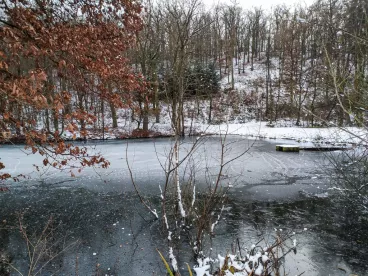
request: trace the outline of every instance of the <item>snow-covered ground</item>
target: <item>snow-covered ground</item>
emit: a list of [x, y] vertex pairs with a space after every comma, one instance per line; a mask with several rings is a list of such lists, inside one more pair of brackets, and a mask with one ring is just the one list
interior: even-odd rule
[[[263, 90], [266, 80], [267, 72], [265, 61], [265, 57], [263, 55], [263, 62], [256, 60], [253, 65], [253, 71], [251, 68], [251, 64], [241, 59], [238, 60], [238, 65], [236, 65], [235, 58], [233, 62], [234, 66], [234, 89], [240, 92], [250, 92], [255, 89], [254, 82], [257, 82], [257, 86]], [[278, 70], [273, 70], [279, 62], [277, 58], [270, 58], [271, 69], [270, 70], [270, 78], [274, 79], [278, 77]], [[223, 74], [220, 84], [222, 89], [226, 89], [231, 87], [231, 77]], [[243, 62], [245, 62], [244, 69], [244, 74], [243, 71]], [[240, 69], [240, 75], [239, 72], [239, 67]]]
[[[248, 138], [277, 139], [295, 140], [299, 142], [339, 143], [360, 144], [368, 144], [368, 132], [366, 128], [352, 127], [325, 127], [317, 128], [292, 126], [292, 124], [278, 123], [273, 126], [269, 126], [268, 122], [261, 122], [254, 120], [242, 123], [232, 122], [213, 125], [205, 123], [204, 120], [198, 118], [193, 120], [187, 118], [185, 124], [185, 131], [187, 135], [211, 134], [216, 135], [222, 134], [247, 136]], [[104, 133], [104, 139], [121, 139], [131, 137], [132, 133], [137, 127], [137, 123], [126, 120], [120, 120], [118, 129], [112, 129]], [[174, 134], [168, 114], [163, 114], [159, 123], [149, 123], [149, 129], [153, 136], [161, 135], [164, 136], [170, 136]], [[102, 139], [102, 132], [90, 133], [88, 139]], [[63, 134], [65, 139], [72, 139], [73, 134], [67, 131]], [[80, 138], [79, 133], [76, 133], [75, 137]]]
[[368, 134], [367, 129], [355, 127], [349, 127], [341, 128], [337, 127], [315, 128], [293, 127], [271, 127], [267, 126], [267, 122], [259, 122], [254, 121], [242, 124], [232, 124], [210, 125], [201, 125], [201, 131], [208, 134], [219, 134], [244, 135], [250, 137], [274, 139], [282, 139], [295, 140], [303, 142], [313, 142], [336, 143], [352, 143], [356, 144], [361, 143], [365, 144], [368, 140]]

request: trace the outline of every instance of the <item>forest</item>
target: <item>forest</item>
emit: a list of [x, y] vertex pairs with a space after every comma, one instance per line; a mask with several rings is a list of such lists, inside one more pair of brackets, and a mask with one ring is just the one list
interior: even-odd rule
[[[172, 130], [177, 134], [185, 135], [186, 118], [204, 116], [207, 123], [221, 123], [228, 120], [223, 113], [239, 114], [246, 109], [252, 118], [274, 122], [286, 118], [294, 119], [296, 125], [325, 126], [332, 122], [339, 126], [354, 125], [365, 126], [367, 76], [368, 2], [361, 0], [340, 1], [336, 0], [317, 1], [309, 6], [276, 6], [266, 11], [261, 8], [245, 10], [237, 3], [206, 8], [200, 0], [182, 1], [145, 1], [141, 3], [125, 0], [118, 4], [112, 1], [100, 1], [95, 5], [86, 0], [76, 3], [68, 1], [1, 1], [1, 41], [0, 45], [1, 95], [0, 101], [1, 129], [26, 138], [40, 134], [57, 138], [66, 130], [79, 130], [79, 137], [86, 137], [88, 131], [103, 132], [109, 128], [118, 128], [118, 119], [123, 109], [126, 118], [137, 123], [137, 129], [149, 130], [149, 123], [158, 123], [163, 109], [169, 110]], [[199, 103], [206, 103], [202, 111]], [[194, 102], [197, 110], [193, 111]], [[122, 8], [128, 12], [121, 13]]]

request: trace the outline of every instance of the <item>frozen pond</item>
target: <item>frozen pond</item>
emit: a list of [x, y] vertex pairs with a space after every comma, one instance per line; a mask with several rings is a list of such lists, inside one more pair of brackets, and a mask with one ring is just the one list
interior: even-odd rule
[[[75, 178], [69, 177], [68, 173], [51, 169], [36, 173], [32, 165], [43, 160], [37, 156], [31, 155], [25, 156], [20, 146], [7, 146], [0, 148], [1, 161], [5, 163], [10, 172], [23, 173], [33, 178], [10, 185], [10, 192], [0, 193], [0, 254], [8, 253], [15, 267], [25, 272], [29, 263], [26, 244], [19, 231], [19, 215], [23, 216], [22, 223], [27, 226], [27, 233], [38, 233], [52, 216], [52, 248], [49, 255], [55, 258], [46, 265], [41, 275], [69, 275], [164, 275], [165, 271], [156, 251], [156, 247], [165, 253], [165, 239], [161, 233], [161, 224], [153, 219], [141, 205], [134, 194], [126, 164], [126, 154], [132, 168], [136, 183], [145, 194], [155, 201], [159, 200], [159, 184], [163, 184], [163, 172], [157, 160], [165, 161], [165, 154], [170, 148], [170, 139], [158, 139], [154, 142], [150, 140], [131, 140], [126, 152], [126, 141], [97, 143], [97, 148], [112, 162], [109, 170], [97, 170], [87, 169]], [[233, 187], [222, 219], [218, 226], [212, 246], [212, 255], [225, 254], [226, 249], [230, 249], [234, 238], [239, 238], [243, 244], [249, 245], [258, 239], [273, 232], [275, 228], [285, 231], [296, 231], [298, 238], [298, 253], [287, 258], [286, 274], [297, 275], [305, 271], [305, 275], [349, 275], [350, 271], [362, 276], [368, 269], [362, 258], [367, 252], [367, 234], [354, 220], [350, 220], [353, 211], [347, 207], [331, 204], [332, 198], [327, 197], [328, 173], [324, 154], [316, 152], [284, 153], [275, 151], [275, 145], [280, 142], [255, 141], [231, 137], [229, 141], [233, 142], [227, 155], [229, 159], [248, 148], [248, 152], [229, 166], [224, 177]], [[205, 188], [205, 170], [216, 175], [220, 146], [218, 138], [209, 138], [205, 145], [199, 148], [195, 158], [199, 160], [197, 180], [200, 187]], [[183, 245], [178, 260], [191, 262], [188, 248]], [[48, 261], [39, 259], [38, 269]]]
[[[1, 146], [0, 151], [1, 161], [5, 163], [7, 171], [13, 175], [22, 173], [28, 178], [18, 183], [11, 183], [12, 188], [20, 187], [22, 189], [26, 186], [30, 189], [43, 185], [61, 188], [72, 187], [81, 187], [100, 192], [126, 192], [133, 191], [126, 161], [128, 160], [137, 184], [150, 194], [159, 193], [158, 186], [164, 182], [164, 173], [160, 165], [166, 161], [171, 144], [171, 139], [142, 140], [118, 141], [82, 144], [90, 148], [91, 152], [99, 152], [111, 162], [111, 166], [107, 169], [96, 169], [86, 168], [80, 174], [76, 173], [77, 177], [70, 177], [69, 171], [56, 170], [50, 166], [36, 173], [34, 165], [42, 165], [43, 157], [36, 154], [25, 155], [22, 146]], [[239, 188], [246, 189], [254, 197], [260, 185], [266, 187], [265, 192], [256, 196], [272, 200], [278, 197], [293, 197], [301, 191], [318, 193], [323, 190], [326, 174], [324, 173], [326, 162], [322, 154], [315, 152], [285, 153], [275, 151], [275, 145], [281, 141], [268, 142], [264, 141], [255, 141], [237, 137], [228, 137], [228, 145], [224, 160], [229, 160], [245, 151], [247, 151], [242, 157], [231, 163], [223, 173], [226, 181]], [[194, 155], [196, 162], [196, 172], [198, 183], [204, 183], [205, 172], [210, 172], [209, 175], [217, 176], [220, 154], [220, 143], [218, 137], [205, 138], [205, 143], [199, 146]], [[181, 157], [185, 154], [192, 144], [193, 139], [186, 138], [182, 146]]]

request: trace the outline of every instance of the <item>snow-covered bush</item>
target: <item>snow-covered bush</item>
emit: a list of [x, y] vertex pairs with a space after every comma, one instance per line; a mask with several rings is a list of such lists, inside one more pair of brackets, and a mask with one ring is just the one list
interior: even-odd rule
[[[269, 276], [280, 275], [280, 267], [286, 255], [292, 252], [296, 253], [296, 248], [297, 242], [295, 238], [291, 239], [296, 233], [282, 235], [282, 232], [276, 230], [276, 234], [273, 244], [264, 247], [257, 245], [252, 245], [249, 250], [239, 248], [239, 250], [233, 254], [228, 253], [224, 256], [218, 255], [216, 259], [214, 260], [208, 257], [197, 258], [197, 265], [193, 268], [197, 276], [250, 276], [248, 275], [257, 276]], [[292, 244], [288, 244], [290, 240]]]

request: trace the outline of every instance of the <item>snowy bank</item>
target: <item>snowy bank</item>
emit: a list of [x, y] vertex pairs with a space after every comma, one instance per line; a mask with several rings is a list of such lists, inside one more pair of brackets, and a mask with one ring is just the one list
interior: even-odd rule
[[288, 139], [306, 142], [344, 143], [350, 143], [359, 144], [357, 143], [367, 144], [368, 138], [368, 134], [367, 129], [355, 127], [347, 127], [341, 128], [337, 127], [315, 128], [293, 127], [271, 127], [267, 126], [267, 122], [257, 122], [253, 121], [248, 123], [240, 124], [201, 125], [201, 132], [208, 134], [216, 134], [243, 135], [249, 137], [275, 139]]

